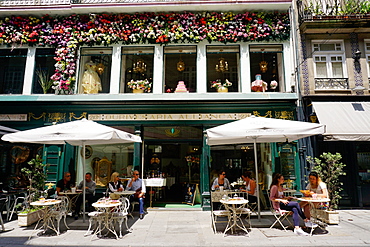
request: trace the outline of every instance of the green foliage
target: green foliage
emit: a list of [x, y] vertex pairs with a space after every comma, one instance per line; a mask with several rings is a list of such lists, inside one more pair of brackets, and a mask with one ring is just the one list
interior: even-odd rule
[[342, 170], [346, 165], [341, 162], [342, 157], [340, 153], [333, 154], [329, 152], [328, 153], [324, 153], [319, 156], [319, 158], [315, 158], [308, 156], [307, 160], [310, 164], [314, 165], [313, 170], [317, 172], [321, 178], [324, 183], [326, 183], [330, 200], [330, 205], [329, 209], [332, 210], [338, 208], [339, 199], [341, 199], [340, 193], [343, 189], [340, 187], [343, 185], [339, 180], [339, 176], [347, 174]]
[[37, 157], [28, 162], [29, 167], [25, 167], [20, 170], [28, 177], [28, 178], [30, 182], [30, 187], [29, 185], [30, 192], [33, 190], [44, 190], [46, 178], [47, 178], [46, 173], [46, 169], [47, 165], [42, 163], [42, 158], [38, 155], [35, 156]]
[[40, 70], [36, 70], [36, 74], [38, 78], [38, 81], [42, 89], [44, 94], [47, 94], [47, 92], [51, 87], [52, 86], [54, 81], [52, 80], [46, 71], [39, 69]]

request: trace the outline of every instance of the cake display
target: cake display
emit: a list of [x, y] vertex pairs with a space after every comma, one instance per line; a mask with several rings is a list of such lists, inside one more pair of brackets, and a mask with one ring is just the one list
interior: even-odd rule
[[184, 81], [179, 81], [176, 88], [175, 93], [188, 93], [188, 91], [184, 83]]

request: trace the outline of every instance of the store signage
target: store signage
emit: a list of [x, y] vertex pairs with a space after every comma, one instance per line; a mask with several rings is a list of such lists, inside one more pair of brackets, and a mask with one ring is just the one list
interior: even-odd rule
[[196, 114], [88, 114], [88, 119], [95, 121], [135, 121], [171, 121], [194, 120], [239, 120], [251, 116], [251, 113], [200, 113]]
[[27, 121], [27, 114], [0, 114], [0, 121]]

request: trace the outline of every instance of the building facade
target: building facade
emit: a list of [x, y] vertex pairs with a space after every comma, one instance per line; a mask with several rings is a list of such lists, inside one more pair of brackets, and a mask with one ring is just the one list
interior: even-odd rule
[[351, 1], [343, 0], [334, 2], [330, 1], [299, 1], [297, 7], [301, 34], [300, 39], [301, 47], [300, 84], [303, 110], [307, 121], [312, 120], [326, 125], [326, 134], [321, 138], [316, 138], [317, 156], [323, 152], [341, 153], [343, 157], [343, 162], [346, 166], [346, 176], [342, 178], [344, 188], [340, 205], [345, 206], [368, 206], [370, 202], [368, 193], [369, 185], [369, 130], [367, 126], [370, 118], [369, 111], [369, 34], [369, 1]]
[[[133, 168], [141, 171], [143, 177], [169, 176], [166, 197], [173, 201], [183, 201], [183, 189], [190, 184], [199, 184], [203, 209], [209, 208], [210, 182], [220, 169], [226, 170], [231, 182], [237, 180], [243, 171], [254, 169], [253, 146], [248, 144], [228, 146], [208, 147], [204, 131], [208, 128], [252, 115], [296, 120], [297, 84], [297, 42], [291, 28], [292, 10], [290, 1], [114, 1], [87, 0], [75, 1], [1, 1], [0, 62], [4, 69], [0, 73], [0, 124], [20, 130], [84, 118], [102, 123], [141, 136], [143, 144], [94, 146], [88, 148], [87, 170], [92, 172], [99, 185], [104, 188], [112, 172], [117, 171], [124, 177], [129, 176]], [[17, 174], [28, 158], [37, 153], [44, 155], [44, 159], [49, 163], [48, 174], [50, 182], [59, 179], [64, 171], [71, 171], [76, 181], [82, 180], [80, 149], [69, 146], [47, 146], [21, 145], [2, 143], [2, 173]], [[305, 171], [300, 167], [299, 142], [263, 144], [258, 146], [262, 186], [266, 188], [274, 172], [282, 172], [289, 180], [289, 186], [300, 189]], [[12, 183], [20, 183], [11, 177]]]

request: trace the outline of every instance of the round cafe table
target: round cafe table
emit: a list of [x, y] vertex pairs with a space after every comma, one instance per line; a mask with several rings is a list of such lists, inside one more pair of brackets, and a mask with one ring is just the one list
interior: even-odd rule
[[[92, 204], [92, 206], [98, 210], [98, 211], [102, 212], [99, 218], [100, 222], [99, 227], [96, 228], [96, 229], [93, 234], [94, 235], [101, 236], [101, 232], [105, 229], [109, 230], [108, 231], [108, 232], [112, 232], [116, 237], [118, 240], [118, 236], [115, 230], [112, 217], [112, 209], [121, 205], [122, 203], [118, 200], [102, 200]], [[100, 227], [101, 223], [102, 227]]]
[[317, 208], [315, 204], [316, 203], [321, 203], [330, 202], [330, 199], [328, 198], [320, 198], [304, 197], [300, 197], [302, 198], [298, 198], [298, 201], [308, 202], [310, 206], [311, 213], [311, 217], [312, 217], [314, 222], [319, 223], [320, 223], [317, 216]]
[[[53, 230], [58, 236], [59, 234], [59, 226], [54, 227], [54, 223], [52, 217], [51, 211], [55, 205], [59, 204], [63, 201], [59, 200], [53, 199], [47, 199], [45, 200], [41, 200], [29, 203], [31, 204], [29, 205], [36, 206], [43, 206], [44, 208], [43, 216], [40, 219], [36, 225], [34, 231], [38, 230], [39, 223], [42, 219], [43, 220], [43, 224], [42, 225], [39, 229], [43, 229], [44, 234], [48, 228], [49, 229]], [[31, 234], [30, 238], [33, 235]]]
[[113, 192], [113, 193], [124, 197], [128, 197], [134, 194], [136, 192], [134, 191], [116, 191], [118, 192]]
[[69, 191], [65, 192], [60, 192], [59, 194], [67, 197], [69, 202], [68, 207], [68, 213], [71, 213], [72, 216], [73, 211], [71, 210], [75, 209], [77, 200], [80, 195], [82, 194], [82, 190], [77, 190], [74, 192]]
[[[220, 202], [224, 205], [226, 209], [230, 211], [230, 215], [228, 223], [226, 228], [224, 232], [224, 237], [226, 233], [226, 232], [230, 230], [231, 228], [232, 234], [234, 229], [238, 228], [246, 232], [249, 237], [249, 233], [243, 222], [241, 218], [242, 210], [246, 210], [245, 206], [249, 201], [243, 198], [239, 197], [237, 198], [225, 199], [221, 199]], [[242, 224], [238, 224], [238, 220], [240, 223]]]

